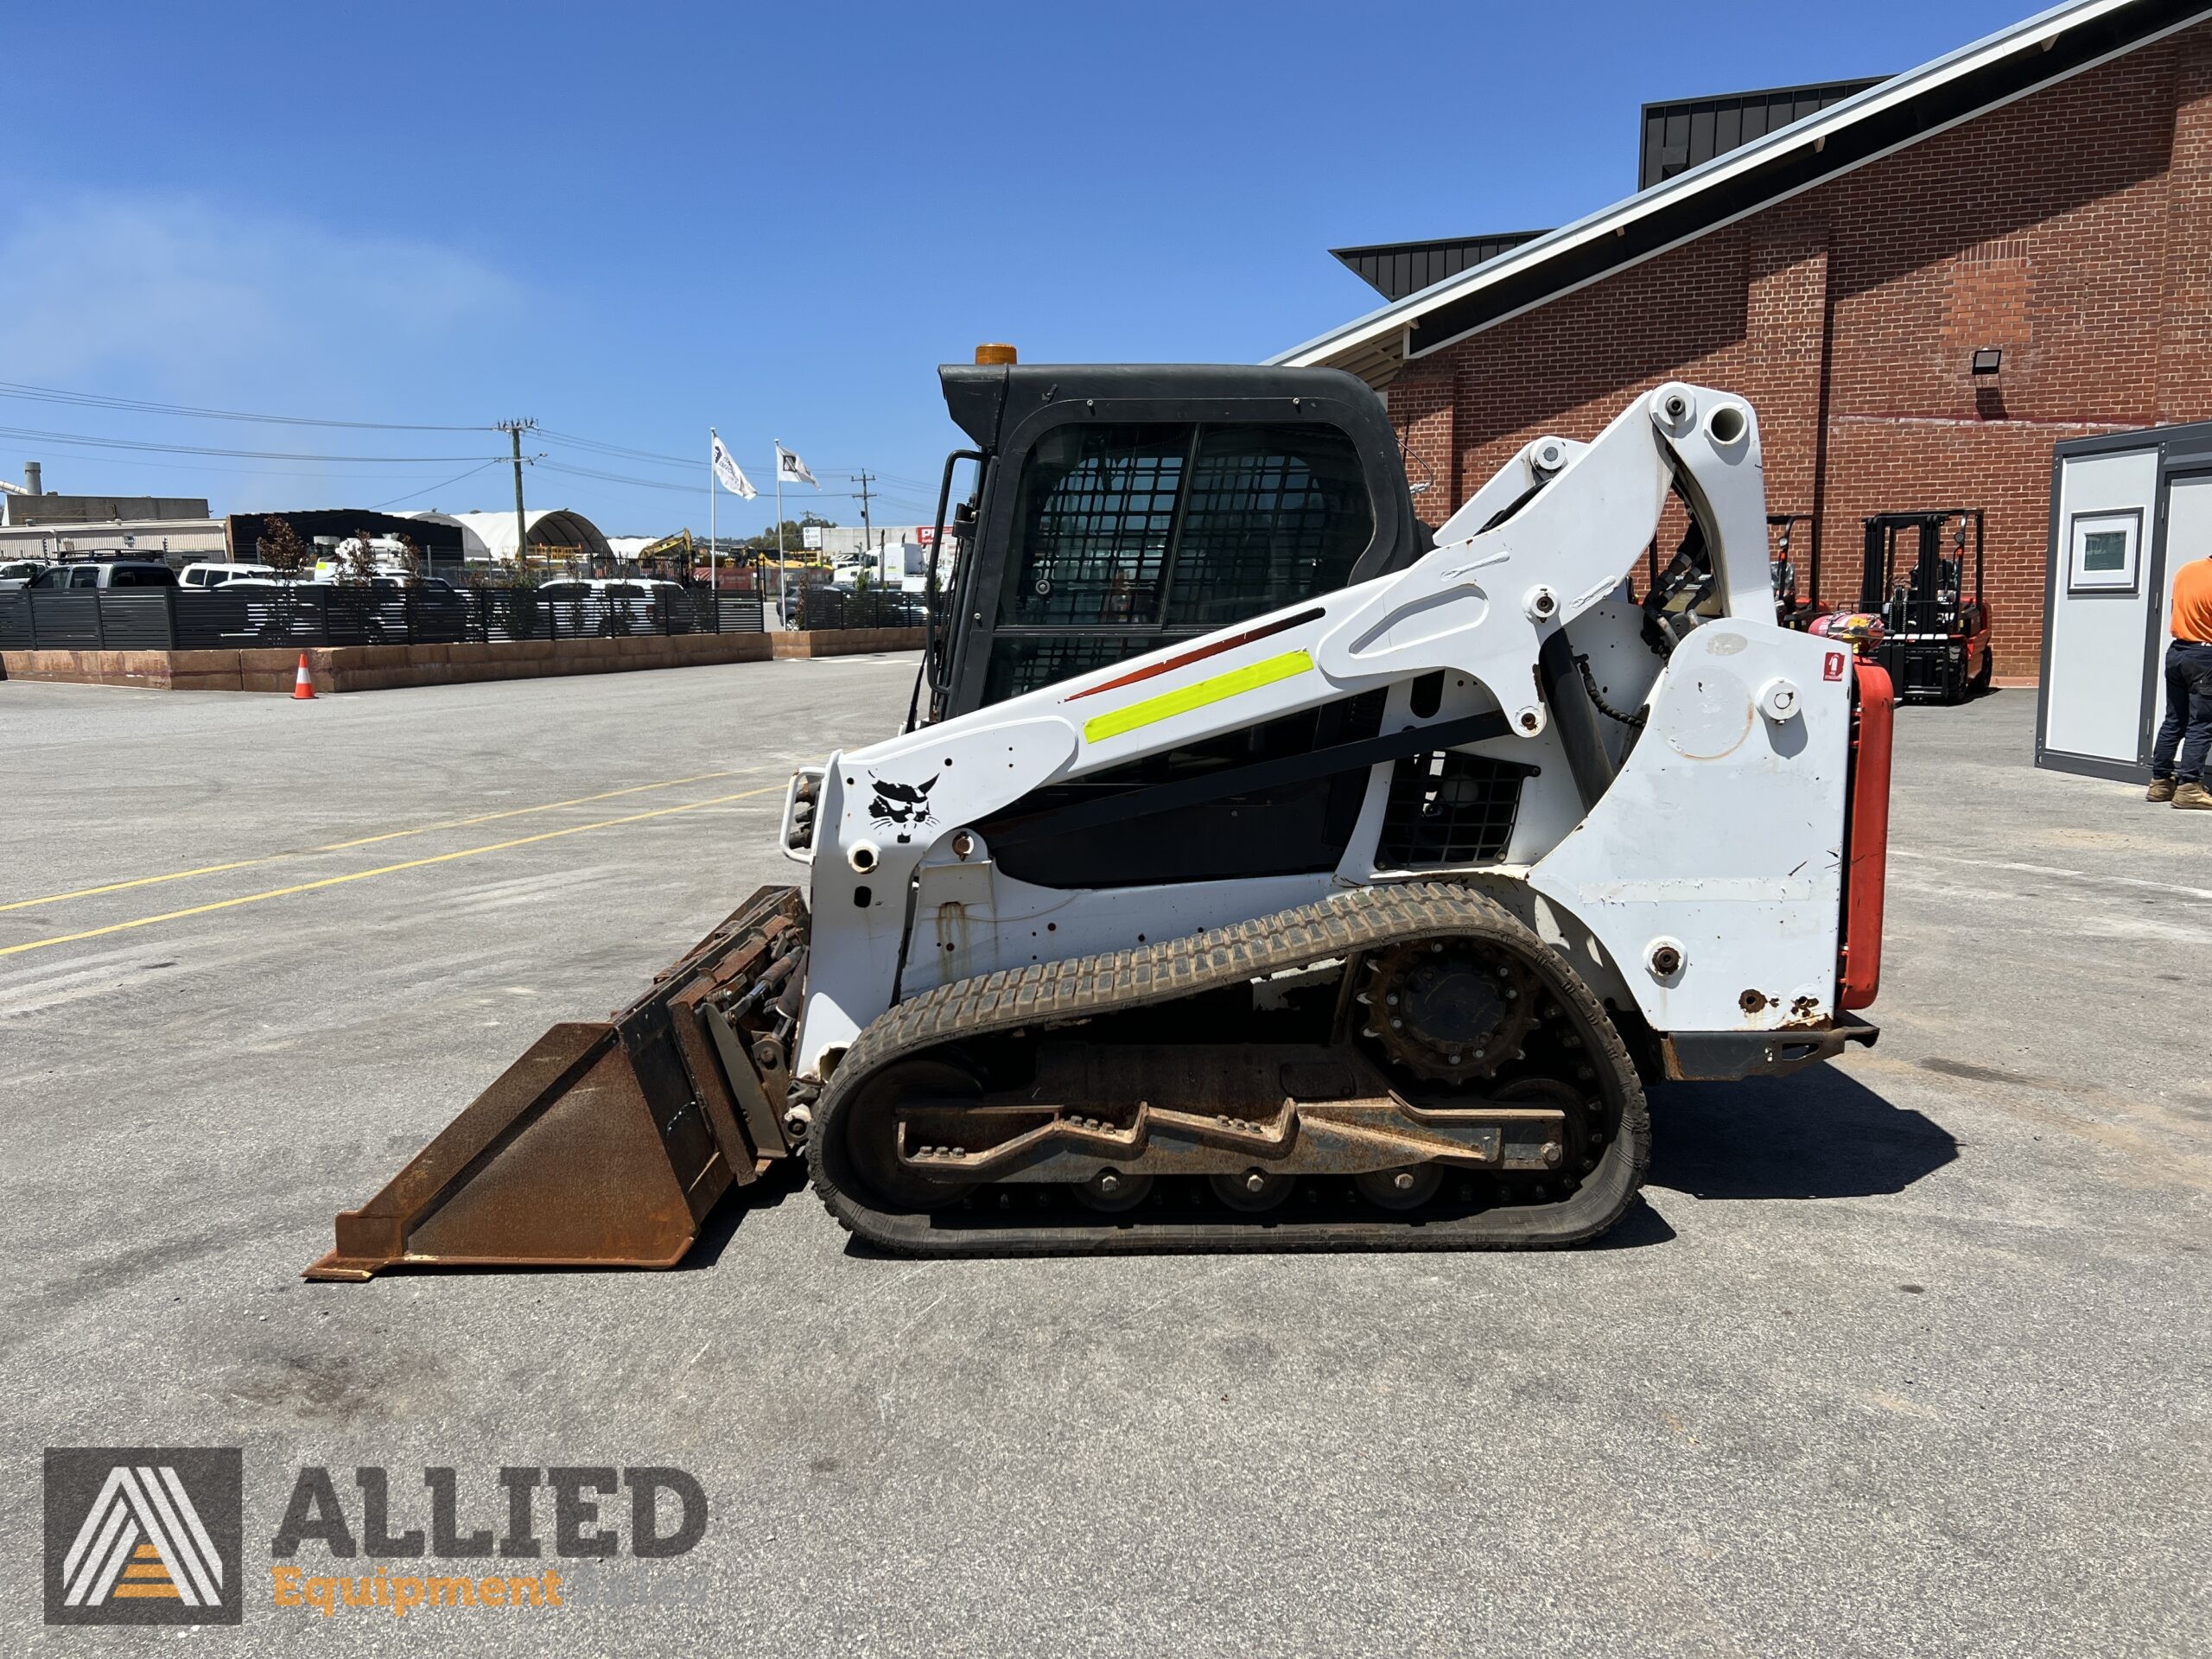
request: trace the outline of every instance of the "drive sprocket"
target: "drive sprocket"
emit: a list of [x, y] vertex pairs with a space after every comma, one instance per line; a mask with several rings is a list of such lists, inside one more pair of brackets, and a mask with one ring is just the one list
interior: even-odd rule
[[1389, 1059], [1422, 1079], [1453, 1084], [1492, 1077], [1502, 1065], [1520, 1056], [1521, 1046], [1535, 1018], [1538, 998], [1535, 977], [1523, 962], [1471, 938], [1406, 943], [1369, 957], [1368, 980], [1358, 993], [1366, 1017], [1361, 1033], [1378, 1042]]

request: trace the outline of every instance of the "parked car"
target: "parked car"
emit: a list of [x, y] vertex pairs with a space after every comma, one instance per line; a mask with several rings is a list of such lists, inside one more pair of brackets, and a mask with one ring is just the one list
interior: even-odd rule
[[277, 574], [274, 567], [266, 564], [244, 562], [200, 562], [188, 566], [181, 574], [178, 584], [184, 588], [201, 590], [212, 589], [242, 577], [274, 577]]
[[19, 588], [28, 585], [46, 566], [45, 561], [37, 560], [20, 560], [0, 563], [0, 589]]
[[39, 572], [29, 585], [41, 591], [65, 589], [75, 590], [168, 587], [178, 586], [177, 574], [164, 563], [150, 561], [103, 560], [48, 566]]

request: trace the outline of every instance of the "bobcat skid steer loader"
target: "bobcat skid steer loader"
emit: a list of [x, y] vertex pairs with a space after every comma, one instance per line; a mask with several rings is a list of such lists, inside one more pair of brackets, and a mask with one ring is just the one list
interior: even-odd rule
[[[912, 1254], [1552, 1246], [1601, 1235], [1633, 1203], [1650, 1153], [1646, 1082], [1783, 1073], [1873, 1039], [1885, 857], [1892, 695], [1882, 672], [1776, 620], [1756, 415], [1730, 393], [1672, 383], [1636, 399], [1591, 442], [1534, 441], [1431, 535], [1419, 522], [1381, 402], [1351, 377], [1319, 369], [1020, 365], [1002, 359], [942, 371], [950, 411], [975, 444], [948, 461], [939, 521], [957, 540], [906, 732], [800, 771], [790, 785], [780, 835], [804, 885], [761, 890], [609, 1021], [556, 1026], [363, 1209], [345, 1213], [312, 1278], [355, 1279], [416, 1263], [671, 1265], [725, 1193], [800, 1158], [832, 1216], [874, 1245]], [[1664, 524], [1684, 528], [1664, 578], [1639, 602], [1626, 581]], [[963, 467], [973, 484], [947, 525], [943, 506]]]

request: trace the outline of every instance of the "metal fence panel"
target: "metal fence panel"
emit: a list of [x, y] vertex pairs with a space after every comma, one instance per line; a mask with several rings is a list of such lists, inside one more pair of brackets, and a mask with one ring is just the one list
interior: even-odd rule
[[765, 631], [765, 609], [763, 601], [757, 595], [744, 596], [709, 595], [705, 602], [714, 607], [714, 630], [720, 632], [757, 632]]
[[[703, 590], [631, 597], [543, 597], [530, 588], [404, 589], [302, 582], [264, 587], [227, 584], [213, 590], [167, 589], [126, 593], [0, 589], [0, 647], [13, 649], [197, 649], [431, 644], [532, 639], [586, 639], [702, 632], [759, 632], [766, 625], [762, 601], [756, 595], [720, 595]], [[823, 626], [867, 626], [883, 607], [838, 605]], [[880, 601], [907, 596], [868, 595]]]
[[798, 626], [805, 630], [836, 630], [920, 626], [925, 620], [926, 605], [921, 596], [896, 590], [876, 588], [857, 591], [826, 587], [808, 587], [796, 594]]
[[439, 644], [464, 643], [477, 638], [472, 625], [468, 594], [432, 588], [408, 594], [410, 643]]
[[127, 592], [98, 592], [96, 595], [102, 647], [112, 650], [168, 650], [172, 645], [169, 601], [174, 589], [156, 588]]
[[259, 637], [249, 612], [248, 591], [265, 593], [263, 589], [232, 591], [222, 588], [207, 591], [177, 590], [175, 601], [175, 649], [201, 650], [258, 645]]
[[33, 627], [29, 593], [19, 589], [0, 589], [0, 650], [27, 650], [35, 648], [35, 637]]
[[32, 590], [29, 594], [35, 645], [41, 649], [99, 649], [101, 641], [98, 591]]

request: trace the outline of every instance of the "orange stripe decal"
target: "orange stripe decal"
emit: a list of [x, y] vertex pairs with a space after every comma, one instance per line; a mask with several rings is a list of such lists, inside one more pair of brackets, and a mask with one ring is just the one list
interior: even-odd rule
[[1146, 680], [1301, 625], [1324, 615], [1323, 610], [1317, 607], [1269, 624], [1250, 629], [1141, 668], [1069, 696], [1064, 701], [1071, 702]]

